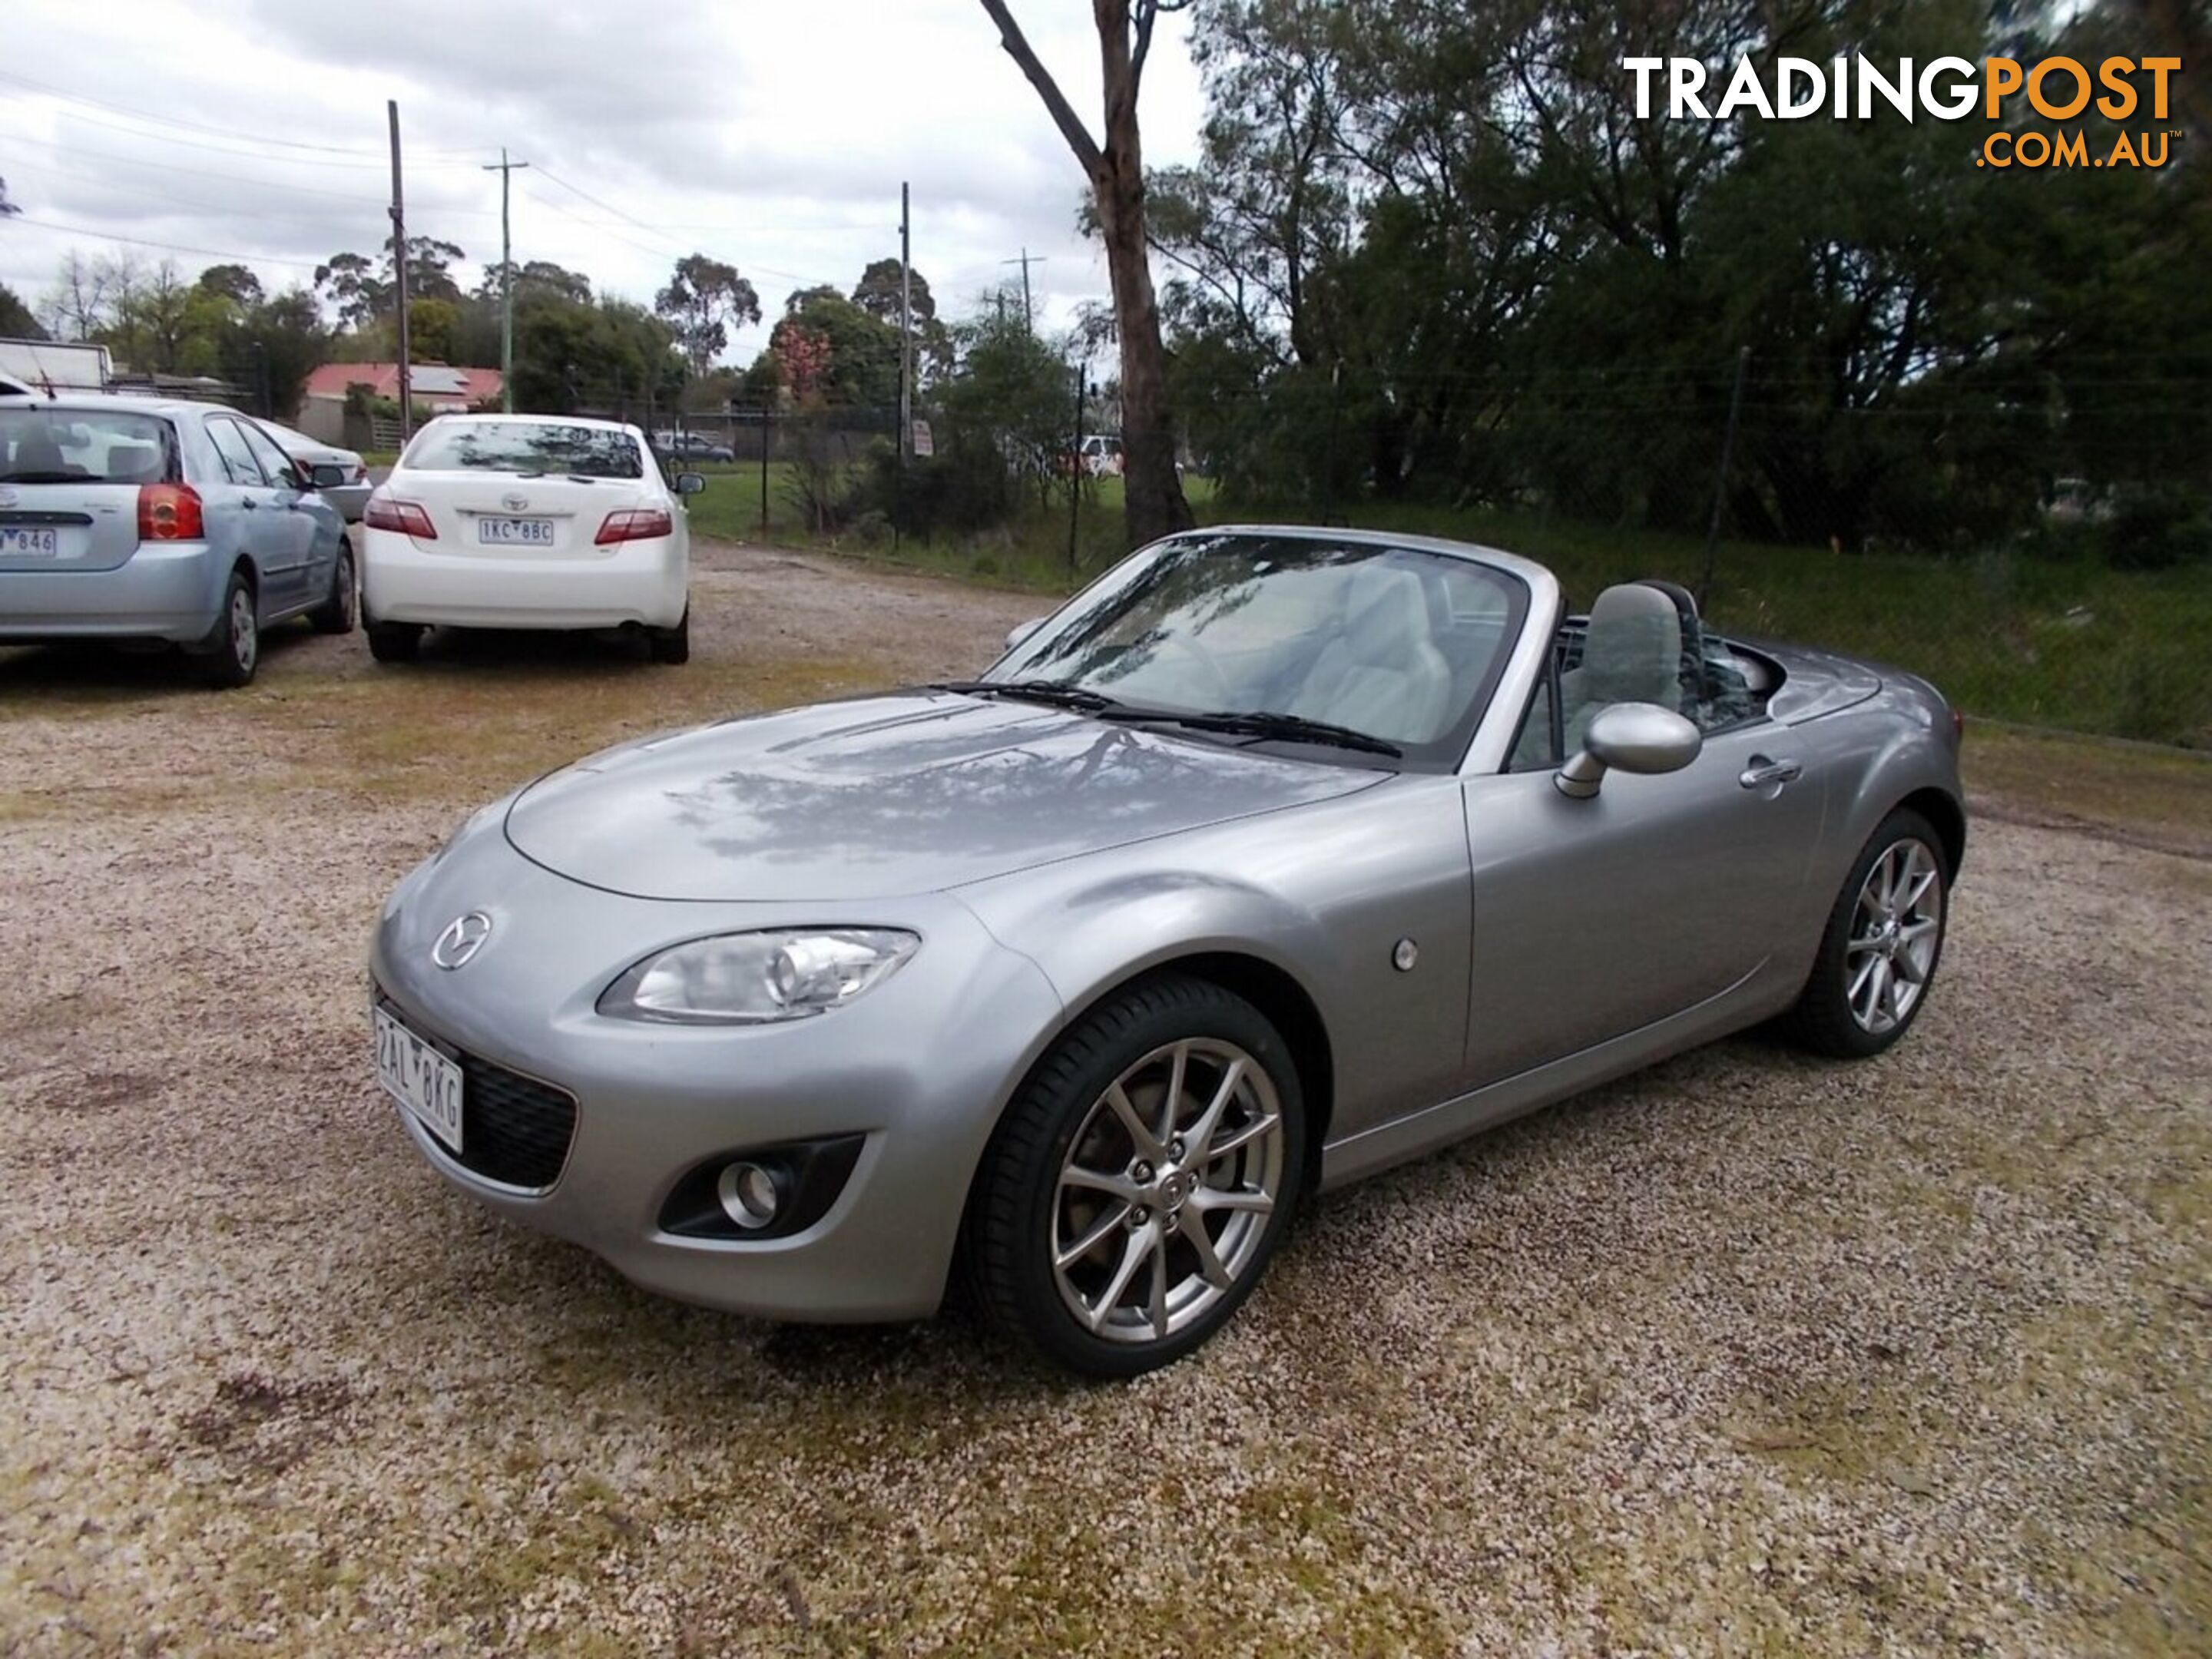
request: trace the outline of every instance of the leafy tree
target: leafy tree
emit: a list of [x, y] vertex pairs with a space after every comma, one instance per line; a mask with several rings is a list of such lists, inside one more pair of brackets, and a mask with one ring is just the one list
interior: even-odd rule
[[[901, 315], [902, 290], [902, 267], [897, 258], [886, 258], [875, 260], [867, 266], [850, 297], [852, 301], [878, 320], [896, 326]], [[911, 317], [917, 328], [934, 323], [938, 308], [926, 278], [917, 270], [911, 272]]]
[[[897, 330], [828, 286], [795, 291], [787, 300], [785, 315], [771, 334], [770, 344], [787, 369], [782, 382], [800, 404], [820, 402], [842, 406], [886, 409], [895, 404], [898, 397], [900, 343]], [[795, 362], [806, 366], [803, 379], [788, 371]]]
[[656, 295], [654, 310], [668, 325], [696, 375], [704, 374], [728, 347], [730, 328], [759, 322], [761, 313], [755, 289], [732, 265], [696, 252], [677, 260], [670, 283]]
[[47, 338], [46, 331], [23, 301], [9, 287], [0, 283], [0, 336], [40, 340]]
[[[591, 277], [582, 273], [571, 271], [553, 262], [532, 259], [514, 267], [514, 299], [518, 307], [540, 298], [550, 298], [587, 306], [593, 297]], [[502, 267], [495, 262], [486, 266], [484, 275], [472, 297], [480, 303], [497, 306], [502, 300]]]
[[[316, 294], [325, 296], [336, 308], [343, 325], [359, 333], [381, 319], [390, 319], [394, 312], [398, 270], [389, 242], [375, 258], [350, 251], [339, 252], [316, 268], [313, 279]], [[426, 299], [457, 304], [464, 298], [451, 268], [466, 257], [459, 245], [430, 237], [409, 237], [407, 243], [407, 270], [410, 301]]]
[[242, 307], [251, 307], [261, 304], [265, 297], [261, 282], [253, 271], [242, 264], [223, 264], [204, 268], [194, 285], [199, 289], [227, 297]]
[[641, 413], [647, 397], [661, 401], [679, 388], [684, 366], [666, 322], [636, 305], [607, 297], [586, 306], [548, 297], [517, 313], [514, 386], [517, 409], [529, 412], [572, 413], [592, 410]]
[[88, 257], [73, 247], [64, 254], [59, 263], [56, 284], [40, 298], [40, 314], [49, 333], [58, 340], [87, 341], [111, 321], [116, 289], [127, 284], [137, 269], [129, 258]]

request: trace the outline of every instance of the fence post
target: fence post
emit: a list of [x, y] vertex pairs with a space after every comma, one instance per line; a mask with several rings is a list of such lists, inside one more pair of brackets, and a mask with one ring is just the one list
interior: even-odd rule
[[1085, 458], [1082, 453], [1085, 391], [1086, 364], [1076, 363], [1075, 390], [1074, 447], [1070, 458], [1070, 480], [1071, 504], [1069, 533], [1069, 571], [1072, 576], [1079, 569], [1079, 515], [1082, 483], [1085, 475]]
[[759, 411], [761, 434], [760, 450], [760, 523], [763, 539], [766, 542], [770, 537], [769, 471], [772, 410], [765, 402]]
[[1707, 605], [1713, 583], [1715, 562], [1735, 443], [1747, 368], [1751, 351], [1747, 345], [1740, 347], [1709, 527], [1703, 576], [1695, 599], [1700, 611]]

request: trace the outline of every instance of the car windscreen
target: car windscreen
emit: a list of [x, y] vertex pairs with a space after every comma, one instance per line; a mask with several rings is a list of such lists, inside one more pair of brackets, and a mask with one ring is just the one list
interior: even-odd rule
[[174, 479], [174, 435], [167, 422], [158, 416], [131, 411], [71, 409], [43, 405], [0, 409], [0, 483], [82, 483], [139, 484]]
[[1397, 745], [1410, 769], [1449, 770], [1460, 762], [1527, 617], [1528, 588], [1516, 575], [1476, 560], [1348, 538], [1200, 532], [1146, 549], [1092, 586], [990, 671], [992, 681], [1043, 680], [1097, 692], [1125, 703], [1186, 712], [1285, 714], [1337, 726]]
[[447, 417], [433, 422], [417, 436], [403, 458], [401, 465], [409, 470], [495, 471], [531, 476], [550, 474], [632, 479], [645, 477], [643, 460], [636, 441], [626, 432], [600, 428], [554, 423], [471, 421]]

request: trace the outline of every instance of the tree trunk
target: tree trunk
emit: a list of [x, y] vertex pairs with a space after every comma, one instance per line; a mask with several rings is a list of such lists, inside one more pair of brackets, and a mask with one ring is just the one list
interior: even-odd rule
[[1194, 526], [1176, 467], [1174, 428], [1157, 301], [1150, 271], [1137, 99], [1159, 0], [1092, 0], [1102, 52], [1105, 125], [1103, 147], [1096, 143], [1026, 41], [1003, 0], [981, 0], [1000, 32], [1003, 46], [1030, 80], [1085, 172], [1094, 194], [1108, 260], [1121, 354], [1126, 535], [1132, 548]]
[[1121, 352], [1126, 537], [1133, 548], [1193, 526], [1194, 522], [1176, 468], [1175, 439], [1158, 310], [1149, 264], [1142, 156], [1137, 108], [1144, 53], [1149, 48], [1152, 15], [1143, 16], [1133, 47], [1129, 16], [1132, 0], [1093, 0], [1101, 44], [1106, 139], [1092, 179], [1113, 294]]

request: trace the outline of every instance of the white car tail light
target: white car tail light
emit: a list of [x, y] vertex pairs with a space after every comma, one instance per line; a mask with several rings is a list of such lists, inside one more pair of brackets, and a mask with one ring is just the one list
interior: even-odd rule
[[368, 501], [362, 520], [368, 527], [400, 532], [422, 540], [437, 539], [437, 532], [425, 507], [416, 503], [375, 495]]
[[596, 545], [607, 545], [632, 540], [665, 538], [672, 533], [672, 522], [669, 512], [660, 508], [617, 510], [608, 514], [594, 538]]

